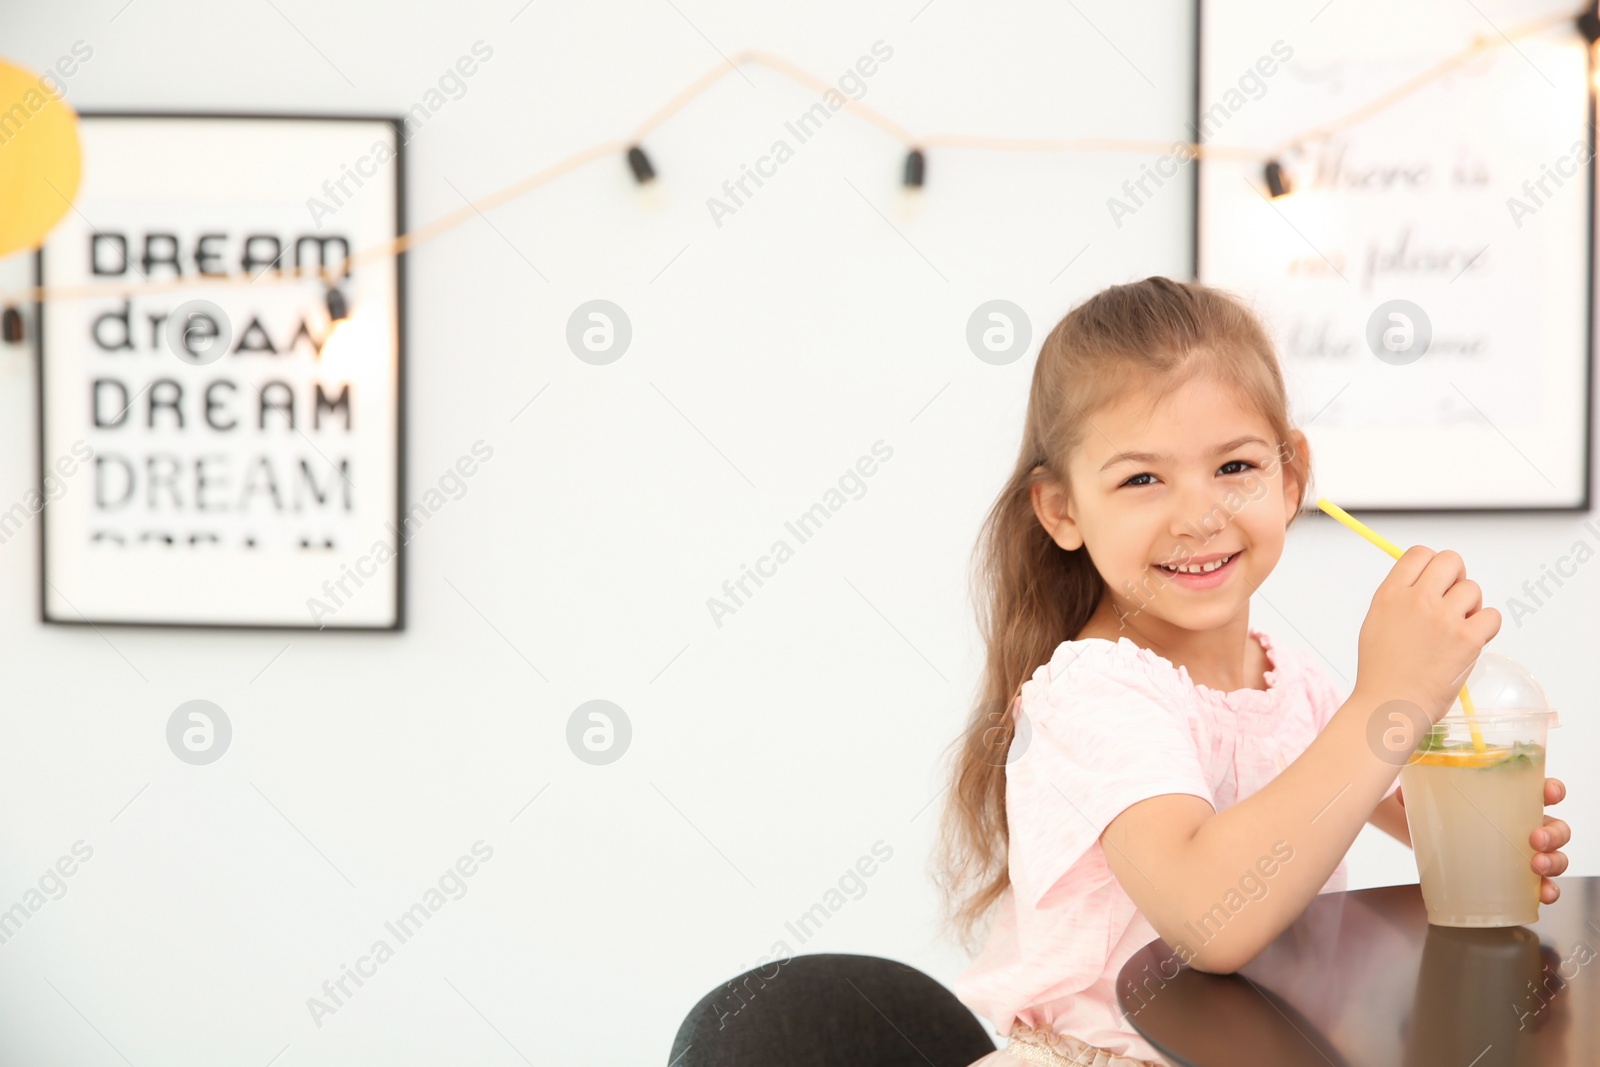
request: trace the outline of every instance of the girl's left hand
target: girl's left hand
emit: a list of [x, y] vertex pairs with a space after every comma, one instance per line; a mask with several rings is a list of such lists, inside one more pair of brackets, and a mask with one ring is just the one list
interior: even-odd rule
[[[1560, 888], [1550, 879], [1565, 871], [1568, 865], [1568, 857], [1558, 850], [1570, 840], [1571, 832], [1567, 822], [1546, 814], [1543, 819], [1543, 826], [1530, 832], [1530, 844], [1536, 850], [1531, 862], [1533, 869], [1541, 875], [1540, 900], [1546, 904], [1553, 903], [1560, 896]], [[1565, 785], [1558, 779], [1546, 778], [1544, 797], [1546, 806], [1560, 802], [1566, 795]]]
[[[1545, 904], [1553, 903], [1559, 898], [1560, 889], [1551, 879], [1567, 870], [1568, 857], [1558, 849], [1570, 841], [1571, 833], [1569, 825], [1560, 819], [1545, 814], [1541, 828], [1530, 832], [1530, 845], [1535, 851], [1530, 865], [1540, 876], [1540, 901]], [[1555, 778], [1545, 778], [1544, 802], [1546, 806], [1560, 802], [1566, 795], [1564, 783]], [[1397, 788], [1395, 795], [1403, 807], [1404, 801], [1402, 791]]]

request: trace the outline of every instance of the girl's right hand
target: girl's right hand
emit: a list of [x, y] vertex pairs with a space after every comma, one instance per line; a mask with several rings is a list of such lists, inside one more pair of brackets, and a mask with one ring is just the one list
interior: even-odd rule
[[1357, 688], [1381, 703], [1398, 699], [1413, 702], [1435, 723], [1447, 713], [1485, 645], [1497, 634], [1502, 621], [1497, 609], [1483, 607], [1479, 585], [1465, 577], [1464, 561], [1454, 550], [1436, 552], [1416, 544], [1402, 554], [1377, 589], [1359, 635]]

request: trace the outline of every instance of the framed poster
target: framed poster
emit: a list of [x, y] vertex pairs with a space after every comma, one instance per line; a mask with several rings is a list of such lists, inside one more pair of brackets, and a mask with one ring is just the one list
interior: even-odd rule
[[[1196, 176], [1196, 276], [1250, 301], [1267, 325], [1284, 364], [1297, 424], [1311, 442], [1317, 491], [1349, 509], [1368, 511], [1586, 511], [1589, 507], [1592, 372], [1593, 100], [1583, 41], [1567, 8], [1547, 2], [1395, 5], [1371, 0], [1203, 0], [1200, 6], [1195, 135], [1209, 151]], [[1480, 37], [1492, 46], [1464, 55]]]
[[386, 248], [403, 230], [403, 125], [394, 119], [229, 115], [90, 113], [81, 116], [84, 173], [77, 201], [37, 255], [36, 271], [48, 299], [38, 308], [39, 432], [42, 481], [41, 614], [45, 623], [366, 630], [403, 628], [403, 257]]

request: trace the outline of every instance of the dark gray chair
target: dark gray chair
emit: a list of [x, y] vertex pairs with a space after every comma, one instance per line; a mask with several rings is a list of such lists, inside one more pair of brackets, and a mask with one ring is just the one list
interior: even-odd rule
[[673, 1043], [668, 1067], [967, 1067], [996, 1048], [979, 1020], [942, 984], [911, 966], [883, 958], [850, 954], [815, 954], [781, 959], [748, 971], [703, 997], [686, 1016]]

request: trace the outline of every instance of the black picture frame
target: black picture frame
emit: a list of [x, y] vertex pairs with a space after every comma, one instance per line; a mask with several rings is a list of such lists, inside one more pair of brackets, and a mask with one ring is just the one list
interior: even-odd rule
[[[1585, 281], [1583, 413], [1581, 497], [1571, 505], [1396, 507], [1357, 505], [1362, 513], [1402, 515], [1556, 514], [1561, 515], [1588, 514], [1594, 499], [1594, 458], [1595, 341], [1597, 328], [1596, 270], [1597, 186], [1597, 98], [1596, 81], [1592, 68], [1586, 81], [1585, 130], [1589, 158], [1586, 168], [1586, 229]], [[1205, 44], [1205, 0], [1195, 0], [1193, 29], [1194, 53], [1191, 130], [1197, 144], [1205, 143], [1202, 128]], [[1193, 239], [1191, 247], [1191, 279], [1199, 283], [1201, 279], [1201, 251], [1204, 245], [1204, 220], [1202, 186], [1206, 171], [1204, 158], [1196, 158], [1193, 186]], [[1319, 511], [1311, 502], [1303, 510]]]
[[[369, 633], [376, 632], [403, 632], [406, 627], [406, 564], [408, 555], [404, 538], [399, 538], [395, 547], [394, 605], [393, 620], [389, 625], [348, 625], [319, 627], [313, 624], [102, 619], [50, 617], [46, 595], [49, 507], [40, 510], [38, 609], [39, 622], [48, 625], [174, 630], [293, 631]], [[394, 133], [393, 186], [395, 238], [406, 233], [405, 121], [396, 115], [212, 111], [140, 111], [83, 109], [77, 114], [83, 119], [148, 119], [210, 120], [247, 122], [256, 120], [379, 123], [388, 125]], [[406, 472], [406, 254], [403, 249], [393, 255], [395, 294], [395, 529], [404, 529]], [[39, 472], [41, 496], [46, 470], [44, 303], [35, 299], [33, 341], [36, 381], [36, 448], [35, 469]], [[44, 241], [33, 257], [35, 288], [44, 286]]]

